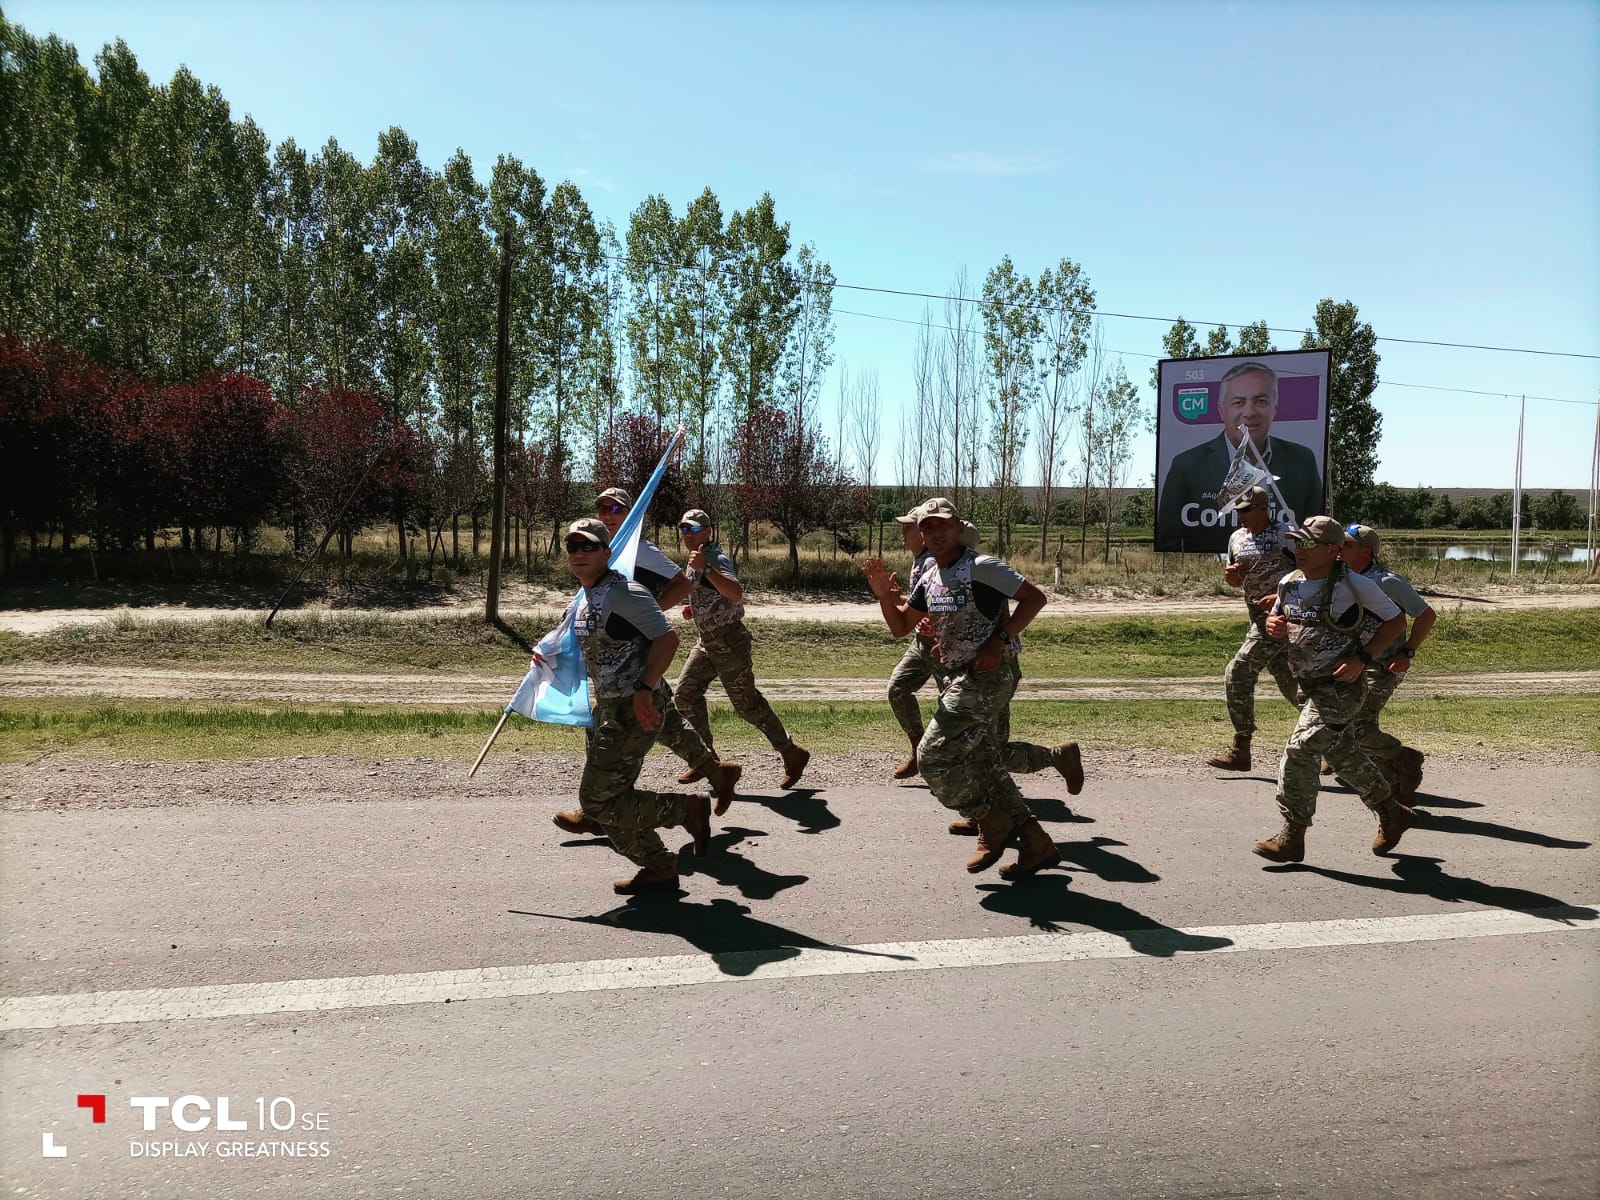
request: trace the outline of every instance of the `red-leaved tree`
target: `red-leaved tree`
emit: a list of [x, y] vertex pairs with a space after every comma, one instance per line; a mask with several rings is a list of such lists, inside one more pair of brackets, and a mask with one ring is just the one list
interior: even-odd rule
[[[636, 498], [659, 462], [671, 439], [673, 430], [652, 413], [630, 412], [617, 416], [608, 434], [597, 441], [594, 474], [595, 493], [610, 487], [620, 487]], [[665, 522], [673, 522], [690, 506], [679, 461], [677, 456], [664, 473], [651, 506], [649, 527], [654, 528]]]
[[363, 526], [394, 510], [397, 499], [408, 498], [416, 484], [413, 468], [414, 436], [407, 425], [390, 420], [381, 403], [369, 393], [341, 387], [307, 386], [294, 409], [284, 416], [286, 480], [291, 508], [304, 527], [334, 531], [346, 558], [352, 554], [354, 536]]
[[846, 520], [856, 484], [829, 458], [827, 442], [814, 427], [795, 423], [792, 412], [765, 404], [754, 407], [734, 439], [735, 501], [740, 520], [747, 525], [766, 519], [788, 538], [791, 575], [799, 579], [799, 541], [813, 530], [840, 528]]

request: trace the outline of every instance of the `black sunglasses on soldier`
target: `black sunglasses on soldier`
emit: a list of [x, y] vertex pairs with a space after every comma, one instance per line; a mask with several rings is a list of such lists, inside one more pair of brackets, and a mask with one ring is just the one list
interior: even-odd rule
[[600, 543], [581, 536], [575, 536], [566, 538], [565, 547], [568, 553], [577, 553], [597, 551], [602, 549]]

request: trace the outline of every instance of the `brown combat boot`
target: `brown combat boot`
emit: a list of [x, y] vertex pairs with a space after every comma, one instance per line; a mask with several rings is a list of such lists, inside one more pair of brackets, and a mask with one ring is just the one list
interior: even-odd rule
[[1399, 842], [1406, 831], [1414, 824], [1415, 814], [1412, 810], [1397, 802], [1391, 797], [1378, 814], [1379, 830], [1373, 841], [1371, 848], [1374, 855], [1384, 855], [1393, 849]]
[[613, 881], [614, 892], [624, 895], [632, 895], [650, 892], [677, 891], [679, 887], [679, 877], [676, 867], [642, 867], [632, 877]]
[[604, 834], [604, 829], [600, 824], [587, 816], [580, 810], [558, 811], [552, 819], [557, 826], [568, 833], [579, 834]]
[[1279, 833], [1270, 838], [1257, 843], [1252, 849], [1255, 854], [1278, 863], [1295, 863], [1303, 861], [1305, 854], [1305, 826], [1285, 819], [1284, 824]]
[[810, 753], [792, 741], [780, 751], [785, 772], [779, 787], [785, 789], [792, 789], [797, 785], [811, 757]]
[[677, 779], [678, 785], [689, 785], [705, 779], [704, 771], [697, 767], [691, 767], [683, 772]]
[[1051, 764], [1062, 776], [1066, 782], [1069, 795], [1081, 794], [1085, 779], [1080, 750], [1076, 742], [1057, 745], [1051, 751]]
[[959, 836], [979, 836], [979, 825], [975, 820], [963, 818], [952, 822], [948, 826], [948, 833]]
[[1013, 817], [995, 806], [991, 806], [989, 813], [978, 821], [978, 844], [965, 866], [969, 873], [977, 873], [987, 869], [1000, 859], [1018, 825]]
[[902, 765], [893, 772], [893, 778], [900, 780], [912, 778], [919, 774], [919, 768], [915, 746], [913, 746], [910, 756]]
[[[728, 809], [735, 797], [737, 784], [742, 775], [742, 766], [731, 762], [721, 762], [722, 784], [715, 789], [715, 801], [713, 812], [717, 815], [723, 815]], [[705, 773], [705, 767], [716, 761], [709, 758], [700, 768], [703, 776]]]
[[1019, 831], [1021, 845], [1018, 860], [1000, 867], [999, 875], [1008, 881], [1016, 881], [1032, 875], [1045, 868], [1055, 865], [1061, 861], [1059, 850], [1053, 840], [1042, 828], [1037, 819], [1031, 818], [1020, 826]]
[[1401, 768], [1408, 781], [1410, 792], [1413, 796], [1420, 785], [1423, 775], [1425, 756], [1422, 752], [1409, 747], [1403, 747], [1401, 754]]
[[1214, 769], [1244, 771], [1250, 769], [1252, 734], [1235, 734], [1233, 746], [1229, 749], [1212, 756], [1206, 760], [1206, 765]]
[[701, 858], [705, 855], [710, 837], [711, 802], [708, 796], [697, 793], [687, 797], [687, 810], [682, 825], [692, 838], [694, 855]]

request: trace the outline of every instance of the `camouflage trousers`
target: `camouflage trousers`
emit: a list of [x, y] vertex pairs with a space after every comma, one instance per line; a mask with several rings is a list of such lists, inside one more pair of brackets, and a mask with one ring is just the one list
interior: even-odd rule
[[[632, 697], [596, 703], [593, 712], [595, 723], [586, 736], [586, 760], [579, 787], [580, 811], [600, 824], [615, 849], [640, 867], [674, 867], [677, 861], [654, 830], [682, 824], [687, 812], [688, 794], [647, 791], [635, 786], [649, 748], [658, 741], [673, 745], [679, 755], [696, 766], [705, 761], [711, 753], [676, 712], [669, 687], [663, 681], [657, 685], [652, 699], [663, 720], [654, 732], [644, 729], [634, 714]], [[720, 766], [712, 770], [714, 784], [720, 780]], [[675, 744], [668, 741], [669, 727], [675, 727]]]
[[888, 701], [898, 723], [914, 745], [923, 737], [924, 726], [917, 692], [931, 680], [936, 680], [942, 692], [945, 673], [938, 663], [932, 651], [933, 639], [919, 634], [914, 634], [903, 655], [891, 675], [888, 690]]
[[1262, 625], [1252, 620], [1250, 631], [1240, 648], [1225, 669], [1224, 680], [1228, 713], [1236, 733], [1247, 736], [1255, 731], [1255, 692], [1259, 676], [1264, 669], [1270, 673], [1280, 692], [1292, 704], [1298, 704], [1298, 687], [1288, 665], [1287, 639], [1275, 639], [1266, 634]]
[[996, 804], [1020, 823], [1032, 815], [1016, 784], [1005, 767], [1002, 725], [1008, 718], [1008, 706], [1018, 683], [1013, 661], [1004, 659], [994, 671], [981, 672], [970, 666], [952, 674], [941, 695], [936, 712], [926, 728], [916, 751], [921, 774], [940, 803], [970, 819], [983, 819]]
[[1362, 682], [1341, 683], [1327, 676], [1299, 684], [1307, 696], [1297, 723], [1287, 742], [1280, 765], [1277, 794], [1278, 807], [1286, 820], [1301, 825], [1311, 826], [1318, 796], [1320, 759], [1326, 758], [1341, 779], [1356, 790], [1363, 803], [1374, 812], [1381, 812], [1391, 797], [1391, 789], [1382, 772], [1361, 750], [1355, 738], [1355, 721], [1362, 702]]
[[1355, 721], [1356, 737], [1362, 751], [1387, 771], [1395, 765], [1404, 747], [1401, 740], [1382, 730], [1379, 725], [1380, 714], [1404, 678], [1403, 674], [1391, 674], [1380, 659], [1364, 668], [1362, 680], [1365, 689], [1361, 706]]
[[720, 679], [736, 714], [761, 731], [775, 750], [789, 745], [790, 738], [781, 721], [756, 685], [753, 669], [751, 635], [741, 622], [711, 634], [701, 633], [700, 640], [691, 651], [675, 686], [677, 710], [708, 747], [712, 744], [705, 691], [713, 680]]
[[[1035, 773], [1054, 767], [1054, 761], [1050, 747], [1010, 740], [1010, 708], [1009, 701], [997, 721], [996, 736], [1000, 747], [1002, 762], [1006, 771], [1012, 774], [1028, 774]], [[1013, 695], [1021, 679], [1020, 660], [1013, 658], [1008, 660], [1014, 676]]]

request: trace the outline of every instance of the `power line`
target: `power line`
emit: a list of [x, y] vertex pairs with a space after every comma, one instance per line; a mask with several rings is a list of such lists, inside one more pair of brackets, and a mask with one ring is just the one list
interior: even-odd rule
[[[1407, 388], [1510, 399], [1523, 398], [1522, 393], [1506, 393], [1454, 387], [1400, 382], [1379, 378], [1377, 386]], [[947, 325], [836, 308], [832, 311], [840, 314], [955, 333], [963, 332]], [[1593, 401], [1528, 394], [1524, 398], [1529, 399], [1595, 408], [1600, 401]], [[1162, 356], [1107, 347], [1106, 353], [1160, 361]]]
[[[1098, 309], [1077, 309], [1031, 304], [1026, 305], [984, 300], [980, 297], [942, 295], [915, 291], [845, 283], [834, 280], [828, 285], [832, 288], [908, 298], [966, 303], [978, 305], [1005, 305], [1074, 316], [1083, 315], [1161, 323], [1171, 325], [1186, 318], [1127, 313]], [[1402, 344], [1568, 358], [1600, 362], [1600, 354], [1412, 338], [1378, 334], [1375, 341]], [[1278, 333], [1303, 335], [1306, 330], [1233, 322], [1193, 320], [1190, 325], [1240, 328], [1251, 326]], [[676, 263], [655, 258], [650, 265], [676, 270], [706, 271], [710, 268], [697, 263]], [[626, 264], [626, 257], [602, 254], [604, 260]]]

